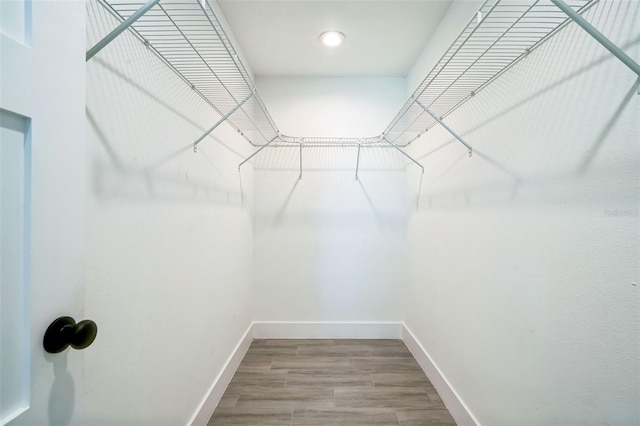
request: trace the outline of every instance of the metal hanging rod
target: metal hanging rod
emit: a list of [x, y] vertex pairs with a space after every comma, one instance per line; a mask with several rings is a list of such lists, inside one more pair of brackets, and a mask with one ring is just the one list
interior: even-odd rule
[[[388, 146], [397, 150], [404, 156], [417, 165], [421, 168], [423, 175], [424, 173], [424, 168], [419, 162], [409, 155], [396, 145], [389, 141], [385, 138], [381, 138], [380, 142], [383, 142], [388, 145]], [[355, 173], [355, 180], [358, 181], [360, 176], [358, 175], [359, 169], [360, 153], [361, 149], [361, 144], [357, 144], [357, 155]]]
[[358, 144], [357, 155], [357, 159], [355, 173], [355, 180], [358, 181], [359, 179], [358, 175], [359, 167], [360, 154], [361, 146], [362, 145]]
[[393, 147], [397, 150], [403, 155], [411, 161], [421, 168], [423, 175], [424, 173], [424, 168], [421, 164], [395, 144], [383, 137], [383, 141], [387, 143]]
[[570, 17], [573, 21], [581, 27], [629, 68], [637, 75], [640, 77], [640, 65], [636, 62], [624, 52], [581, 16], [576, 12], [562, 0], [551, 0], [554, 4]]
[[302, 143], [300, 143], [299, 148], [299, 160], [300, 170], [298, 180], [301, 180], [302, 178], [302, 147], [303, 149]]
[[193, 143], [194, 152], [197, 152], [197, 145], [206, 137], [224, 122], [229, 119], [229, 117], [245, 104], [247, 101], [253, 97], [253, 93], [252, 93], [244, 99], [230, 111], [222, 117], [209, 129], [200, 137]]
[[127, 29], [135, 22], [154, 6], [160, 2], [160, 0], [150, 0], [106, 36], [90, 49], [86, 53], [86, 61], [88, 61], [118, 36]]
[[268, 146], [270, 145], [277, 140], [278, 136], [277, 136], [272, 139], [266, 144], [262, 146], [256, 151], [238, 165], [238, 171], [240, 171], [241, 166], [245, 164], [247, 162]]
[[472, 147], [464, 141], [464, 139], [460, 136], [447, 125], [424, 105], [418, 100], [414, 101], [427, 112], [432, 118], [444, 128], [468, 149], [469, 156], [472, 157]]

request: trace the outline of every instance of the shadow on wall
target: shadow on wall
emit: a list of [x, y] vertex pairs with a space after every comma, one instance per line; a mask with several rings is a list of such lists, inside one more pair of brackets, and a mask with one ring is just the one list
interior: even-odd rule
[[289, 204], [294, 193], [301, 179], [298, 177], [293, 185], [285, 200], [280, 209], [276, 213], [273, 221], [274, 225], [279, 226], [282, 222], [283, 216], [286, 209]]
[[[163, 107], [174, 116], [190, 124], [204, 133], [207, 127], [194, 121], [180, 110], [175, 108], [169, 100], [165, 101], [140, 84], [134, 81], [121, 71], [107, 62], [95, 56], [91, 61], [98, 63], [106, 70], [110, 71], [114, 76], [119, 78], [122, 82], [127, 84], [132, 90], [142, 93], [152, 101]], [[229, 145], [218, 139], [213, 138], [216, 142], [230, 151], [240, 158], [244, 158], [244, 155], [230, 147]], [[211, 122], [212, 125], [216, 120]]]
[[254, 229], [257, 234], [267, 229], [284, 226], [303, 227], [314, 227], [320, 223], [324, 226], [352, 228], [370, 227], [397, 232], [404, 232], [407, 212], [405, 168], [408, 162], [392, 149], [384, 148], [362, 148], [357, 181], [356, 176], [357, 147], [323, 147], [311, 146], [303, 149], [302, 178], [298, 179], [300, 170], [299, 149], [283, 147], [266, 149], [262, 157], [256, 160], [256, 207]]
[[614, 127], [623, 113], [628, 107], [630, 103], [635, 96], [640, 95], [638, 91], [640, 88], [640, 76], [631, 88], [618, 107], [611, 115], [596, 138], [592, 148], [588, 150], [583, 160], [578, 168], [578, 173], [586, 173]]
[[[227, 204], [242, 205], [242, 192], [227, 186], [219, 186], [215, 180], [211, 182], [200, 179], [190, 179], [188, 173], [178, 175], [173, 171], [163, 172], [159, 170], [163, 165], [179, 159], [182, 154], [193, 155], [192, 144], [186, 145], [157, 159], [152, 160], [149, 164], [139, 167], [132, 167], [131, 163], [126, 161], [117, 153], [115, 148], [116, 144], [110, 143], [103, 131], [99, 126], [91, 112], [87, 109], [87, 119], [108, 156], [95, 160], [92, 169], [93, 173], [92, 180], [93, 191], [98, 198], [114, 200], [142, 202], [154, 201], [161, 202], [189, 203], [194, 201], [218, 204]], [[221, 175], [219, 169], [202, 148], [198, 153], [217, 175]]]
[[[575, 25], [569, 25], [534, 52], [485, 88], [445, 120], [474, 147], [473, 158], [466, 158], [465, 148], [439, 127], [432, 128], [418, 141], [411, 145], [411, 150], [426, 168], [424, 184], [419, 192], [420, 209], [465, 207], [471, 205], [484, 205], [528, 203], [532, 198], [552, 204], [574, 202], [590, 203], [599, 200], [613, 205], [634, 195], [633, 181], [637, 180], [638, 151], [628, 135], [637, 135], [638, 131], [629, 127], [629, 117], [637, 116], [639, 79], [597, 42], [581, 34], [583, 30]], [[640, 45], [637, 28], [616, 28], [613, 23], [617, 13], [639, 14], [640, 2], [628, 2], [622, 11], [622, 2], [591, 10], [588, 19], [626, 50], [631, 51]], [[414, 187], [410, 190], [418, 196], [418, 189]]]
[[365, 198], [370, 207], [372, 213], [375, 218], [377, 223], [380, 228], [384, 228], [386, 224], [392, 222], [384, 217], [381, 212], [379, 208], [377, 207], [360, 179], [359, 178], [357, 182], [360, 187]]
[[[592, 147], [584, 151], [583, 159], [577, 167], [573, 166], [564, 172], [551, 175], [544, 175], [530, 176], [525, 179], [509, 168], [478, 150], [474, 150], [474, 158], [480, 158], [485, 163], [498, 171], [502, 172], [503, 179], [484, 184], [468, 185], [464, 188], [440, 191], [429, 191], [429, 188], [437, 187], [439, 182], [446, 179], [453, 170], [464, 167], [463, 163], [467, 157], [466, 153], [461, 154], [453, 159], [441, 173], [431, 178], [425, 192], [420, 192], [423, 202], [422, 207], [428, 209], [440, 206], [451, 207], [457, 205], [487, 205], [496, 203], [505, 204], [514, 204], [518, 198], [518, 192], [523, 186], [530, 191], [542, 192], [549, 202], [568, 201], [577, 194], [571, 189], [589, 183], [606, 182], [606, 178], [613, 171], [622, 171], [626, 169], [630, 173], [634, 172], [635, 166], [633, 161], [634, 155], [630, 153], [628, 160], [609, 164], [594, 170], [588, 170], [591, 164], [625, 109], [637, 93], [640, 80], [637, 80], [632, 86], [616, 110], [608, 119], [595, 138], [595, 142]], [[621, 188], [614, 186], [608, 191], [601, 191], [599, 195], [605, 197], [618, 197]], [[451, 139], [445, 146], [455, 141]], [[473, 168], [478, 170], [481, 166]], [[614, 182], [618, 184], [625, 182]]]

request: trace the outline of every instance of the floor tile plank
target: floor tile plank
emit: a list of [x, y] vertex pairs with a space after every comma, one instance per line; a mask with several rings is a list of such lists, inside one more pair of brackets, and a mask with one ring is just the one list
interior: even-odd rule
[[252, 425], [270, 426], [275, 425], [281, 426], [290, 424], [293, 410], [290, 406], [282, 404], [278, 406], [246, 406], [239, 409], [235, 408], [216, 409], [207, 426], [232, 426], [241, 425], [245, 426]]
[[271, 368], [273, 370], [286, 370], [290, 371], [305, 370], [314, 370], [318, 371], [329, 370], [329, 371], [337, 369], [343, 370], [349, 368], [349, 361], [348, 357], [335, 357], [313, 356], [275, 356]]
[[352, 372], [347, 370], [321, 371], [307, 370], [309, 371], [301, 371], [289, 372], [286, 377], [285, 386], [344, 386], [348, 387], [357, 386], [373, 386], [370, 374], [365, 372]]
[[371, 372], [371, 376], [374, 386], [394, 386], [398, 387], [405, 386], [431, 387], [431, 383], [424, 374], [418, 374], [414, 372], [399, 372], [389, 373]]
[[410, 357], [371, 357], [350, 357], [350, 368], [355, 371], [359, 371], [378, 372], [382, 373], [387, 372], [412, 372], [424, 374], [415, 360]]
[[389, 346], [387, 347], [371, 347], [370, 352], [371, 356], [378, 357], [409, 357], [413, 358], [413, 356], [406, 346]]
[[359, 387], [355, 388], [335, 388], [334, 394], [337, 407], [356, 408], [393, 408], [397, 409], [404, 408], [426, 409], [433, 408], [433, 404], [427, 394], [426, 389], [418, 387]]
[[275, 346], [259, 345], [250, 347], [248, 352], [252, 355], [274, 356], [285, 355], [296, 355], [298, 350], [298, 346]]
[[456, 424], [454, 420], [446, 409], [422, 410], [408, 409], [410, 410], [401, 409], [396, 411], [400, 425], [410, 425], [415, 426], [419, 425], [430, 426], [442, 426], [446, 425], [451, 426], [455, 426]]
[[333, 345], [319, 346], [299, 346], [297, 354], [299, 356], [316, 356], [329, 357], [334, 356], [343, 357], [347, 356], [360, 357], [360, 356], [365, 357], [370, 355], [369, 349], [367, 346], [359, 345], [347, 345], [334, 343]]
[[297, 426], [315, 425], [330, 426], [336, 425], [345, 426], [361, 426], [370, 425], [383, 426], [399, 425], [396, 414], [393, 410], [375, 410], [341, 409], [295, 409], [293, 415], [291, 424]]
[[262, 404], [267, 406], [271, 403], [288, 403], [292, 409], [296, 407], [303, 408], [331, 408], [335, 407], [335, 403], [332, 387], [312, 386], [313, 387], [299, 386], [294, 386], [282, 388], [256, 387], [250, 388], [242, 391], [235, 406], [239, 408], [247, 405], [258, 406]]
[[285, 381], [287, 374], [286, 372], [278, 371], [269, 371], [265, 372], [236, 372], [231, 381], [230, 386], [244, 385], [257, 386], [261, 386], [284, 387]]
[[334, 339], [263, 339], [261, 340], [253, 340], [256, 346], [310, 346], [330, 346], [334, 344]]
[[362, 345], [372, 347], [382, 348], [387, 347], [406, 347], [403, 341], [398, 339], [334, 339], [334, 344], [351, 345]]

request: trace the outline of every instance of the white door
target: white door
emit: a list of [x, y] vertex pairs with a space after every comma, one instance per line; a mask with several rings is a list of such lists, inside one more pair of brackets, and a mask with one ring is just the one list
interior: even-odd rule
[[85, 136], [85, 6], [83, 1], [27, 0], [0, 0], [0, 188], [1, 291], [0, 296], [1, 320], [0, 359], [0, 423], [14, 425], [82, 424], [82, 381], [83, 353], [70, 348], [59, 354], [49, 354], [43, 350], [43, 335], [49, 324], [59, 316], [70, 316], [78, 320], [84, 319], [84, 297], [81, 277], [84, 236]]

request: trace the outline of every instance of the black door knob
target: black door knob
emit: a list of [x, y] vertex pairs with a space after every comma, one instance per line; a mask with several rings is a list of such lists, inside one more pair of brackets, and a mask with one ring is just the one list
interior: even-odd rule
[[44, 337], [43, 344], [46, 351], [50, 353], [58, 353], [64, 351], [69, 345], [76, 349], [83, 349], [89, 346], [95, 340], [97, 333], [97, 325], [92, 320], [84, 320], [77, 323], [72, 317], [60, 317], [53, 321], [46, 331]]

